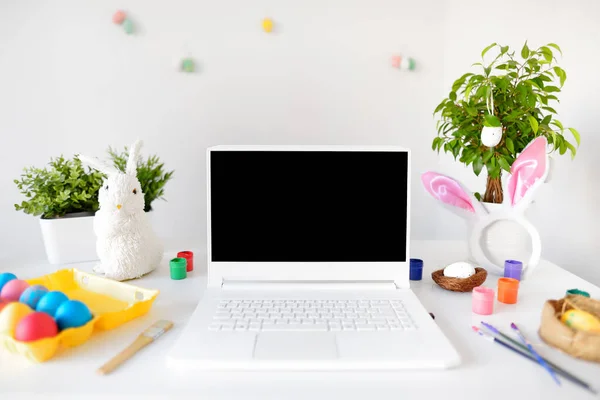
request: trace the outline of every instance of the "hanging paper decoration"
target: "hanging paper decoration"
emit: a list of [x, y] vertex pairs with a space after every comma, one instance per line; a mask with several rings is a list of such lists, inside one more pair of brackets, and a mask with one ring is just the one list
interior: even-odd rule
[[266, 18], [264, 20], [263, 18], [262, 24], [263, 30], [268, 33], [272, 32], [274, 24], [271, 18]]
[[188, 57], [189, 58], [185, 58], [181, 61], [180, 66], [181, 71], [191, 73], [195, 71], [195, 64], [193, 59]]
[[128, 34], [132, 34], [134, 30], [134, 26], [132, 21], [129, 19], [125, 19], [122, 24], [124, 31]]
[[408, 70], [413, 71], [416, 67], [416, 63], [414, 59], [409, 57], [405, 57], [398, 55], [394, 55], [392, 58], [392, 67], [404, 70]]
[[133, 22], [129, 19], [124, 11], [120, 10], [119, 10], [113, 14], [112, 20], [114, 24], [120, 25], [123, 27], [124, 31], [128, 34], [132, 34], [134, 31], [134, 27]]
[[112, 18], [113, 22], [114, 23], [119, 25], [123, 23], [123, 22], [126, 18], [126, 14], [124, 11], [120, 10], [118, 10], [113, 16]]

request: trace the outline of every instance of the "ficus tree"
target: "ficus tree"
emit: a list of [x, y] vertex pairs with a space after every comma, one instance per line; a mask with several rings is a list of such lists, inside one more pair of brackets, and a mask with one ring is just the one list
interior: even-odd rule
[[[510, 172], [510, 167], [520, 152], [535, 138], [542, 135], [547, 138], [551, 152], [557, 151], [561, 156], [570, 151], [571, 157], [575, 157], [581, 136], [575, 128], [567, 128], [556, 118], [557, 112], [553, 107], [559, 100], [558, 96], [568, 75], [557, 63], [556, 54], [563, 54], [558, 44], [551, 43], [532, 50], [526, 41], [518, 56], [508, 47], [493, 43], [481, 51], [481, 61], [473, 64], [479, 73], [467, 72], [455, 81], [449, 94], [436, 108], [433, 114], [438, 117], [437, 134], [432, 143], [433, 150], [452, 154], [455, 159], [471, 167], [478, 177], [484, 168], [487, 172], [487, 182], [484, 194], [475, 193], [476, 198], [485, 202], [498, 203], [503, 202], [502, 179], [503, 171]], [[483, 127], [501, 127], [502, 136], [498, 144], [488, 147], [482, 143], [481, 135]], [[486, 54], [494, 56], [491, 62], [486, 63]]]

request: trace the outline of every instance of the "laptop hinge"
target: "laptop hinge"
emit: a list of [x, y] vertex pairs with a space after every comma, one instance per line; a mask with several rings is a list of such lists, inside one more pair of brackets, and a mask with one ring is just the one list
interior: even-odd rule
[[321, 281], [255, 281], [223, 280], [221, 287], [224, 290], [347, 290], [362, 290], [366, 291], [381, 290], [394, 290], [399, 289], [393, 281], [366, 281], [362, 282], [330, 281], [325, 282]]

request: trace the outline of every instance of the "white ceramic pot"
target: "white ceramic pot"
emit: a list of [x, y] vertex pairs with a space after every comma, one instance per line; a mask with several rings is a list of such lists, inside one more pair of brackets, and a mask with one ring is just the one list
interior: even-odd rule
[[[480, 248], [487, 258], [496, 266], [503, 270], [505, 260], [511, 259], [515, 260], [519, 260], [523, 262], [523, 268], [527, 267], [527, 261], [531, 258], [533, 251], [532, 237], [523, 224], [509, 219], [499, 219], [484, 228], [479, 238]], [[500, 204], [481, 202], [484, 208], [491, 214], [499, 213], [503, 205]], [[473, 233], [474, 224], [468, 224], [468, 237], [470, 238]], [[475, 262], [472, 245], [469, 243], [471, 255], [471, 261]], [[487, 271], [494, 273], [497, 271]]]
[[50, 219], [40, 218], [40, 225], [47, 258], [50, 264], [64, 264], [97, 260], [96, 249], [96, 238], [93, 229], [94, 216], [87, 213], [73, 213], [63, 217]]

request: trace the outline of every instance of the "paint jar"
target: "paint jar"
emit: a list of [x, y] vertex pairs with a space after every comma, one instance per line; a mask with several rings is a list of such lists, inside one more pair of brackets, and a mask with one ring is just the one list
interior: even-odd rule
[[522, 262], [517, 260], [507, 260], [505, 261], [504, 270], [504, 277], [518, 279], [520, 282], [522, 273], [523, 266]]
[[189, 272], [193, 271], [194, 264], [193, 263], [193, 252], [191, 251], [181, 251], [177, 253], [177, 257], [180, 258], [185, 258], [187, 262], [187, 264], [186, 271]]
[[423, 260], [414, 258], [410, 258], [410, 280], [417, 281], [418, 281], [422, 280], [423, 264]]
[[498, 301], [507, 304], [513, 304], [517, 303], [519, 284], [519, 280], [512, 278], [500, 278], [498, 281]]
[[187, 262], [185, 258], [181, 258], [177, 257], [179, 258], [174, 258], [170, 260], [170, 273], [171, 279], [176, 280], [181, 280], [187, 278]]
[[493, 313], [494, 297], [494, 290], [490, 288], [480, 286], [474, 288], [472, 292], [472, 312], [481, 315], [489, 315]]

